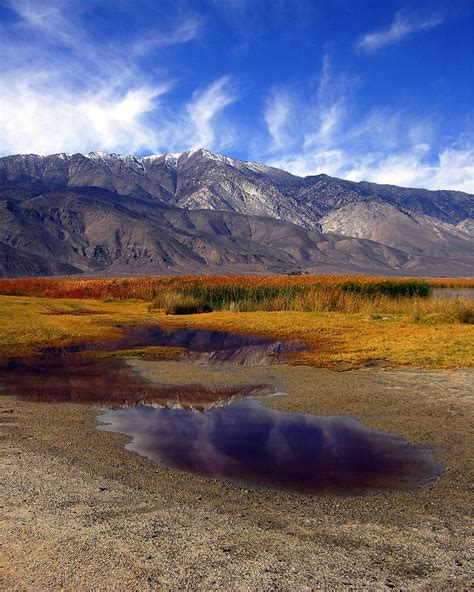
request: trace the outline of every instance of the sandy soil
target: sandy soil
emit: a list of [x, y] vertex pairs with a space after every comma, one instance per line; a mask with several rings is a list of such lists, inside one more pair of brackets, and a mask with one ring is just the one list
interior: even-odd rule
[[198, 382], [232, 384], [265, 381], [290, 395], [268, 399], [267, 404], [280, 409], [328, 415], [354, 415], [373, 428], [399, 434], [416, 443], [432, 445], [445, 472], [428, 490], [357, 497], [308, 497], [241, 487], [231, 483], [211, 480], [156, 465], [124, 449], [125, 437], [95, 430], [99, 410], [77, 405], [26, 403], [4, 395], [0, 400], [2, 445], [1, 526], [2, 589], [9, 590], [361, 590], [468, 590], [473, 581], [470, 566], [473, 453], [473, 371], [362, 370], [350, 372], [334, 372], [306, 367], [280, 365], [254, 368], [210, 368], [175, 362], [132, 361], [135, 368], [147, 376], [170, 383]]

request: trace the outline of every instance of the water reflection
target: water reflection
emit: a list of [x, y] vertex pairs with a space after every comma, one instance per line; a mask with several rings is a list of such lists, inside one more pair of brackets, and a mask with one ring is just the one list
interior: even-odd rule
[[137, 325], [133, 326], [117, 326], [125, 332], [122, 336], [101, 341], [96, 341], [59, 348], [47, 348], [43, 351], [43, 355], [56, 356], [87, 351], [113, 351], [153, 346], [176, 347], [184, 350], [179, 359], [188, 360], [200, 363], [230, 363], [234, 365], [259, 365], [272, 363], [280, 360], [292, 352], [304, 351], [306, 347], [303, 342], [295, 341], [277, 341], [264, 337], [219, 331], [186, 328], [178, 329], [165, 329], [156, 325]]
[[302, 343], [272, 341], [266, 338], [213, 331], [182, 329], [167, 332], [156, 325], [124, 327], [123, 337], [62, 348], [47, 348], [38, 356], [0, 360], [0, 381], [6, 394], [21, 396], [31, 401], [96, 404], [114, 409], [101, 416], [101, 429], [127, 434], [132, 440], [128, 447], [154, 461], [214, 478], [227, 479], [305, 493], [364, 493], [376, 490], [409, 489], [422, 486], [440, 472], [427, 450], [412, 445], [398, 437], [369, 430], [352, 418], [283, 413], [269, 409], [251, 397], [271, 394], [269, 386], [253, 384], [214, 388], [204, 385], [169, 385], [152, 382], [131, 368], [124, 359], [116, 358], [100, 359], [82, 352], [94, 350], [111, 351], [156, 346], [184, 347], [183, 358], [206, 363], [260, 364], [271, 362], [290, 352], [305, 349]]
[[199, 385], [170, 386], [153, 383], [131, 369], [124, 359], [102, 359], [81, 355], [87, 352], [112, 352], [152, 346], [160, 346], [182, 348], [183, 352], [178, 358], [201, 363], [231, 363], [235, 365], [258, 365], [277, 361], [288, 352], [304, 350], [304, 344], [299, 342], [275, 341], [263, 337], [215, 331], [188, 329], [166, 330], [156, 325], [121, 326], [124, 335], [114, 338], [75, 344], [70, 346], [45, 348], [40, 355], [28, 357], [16, 357], [0, 361], [0, 382], [8, 393], [39, 402], [64, 402], [94, 404], [114, 407], [118, 406], [160, 402], [174, 405], [206, 407], [220, 401], [260, 395], [271, 391], [263, 385], [249, 385], [215, 388]]
[[349, 493], [360, 494], [376, 490], [409, 489], [422, 486], [440, 472], [427, 450], [410, 444], [402, 438], [370, 430], [351, 417], [323, 417], [274, 411], [255, 400], [245, 400], [202, 413], [181, 409], [157, 408], [144, 406], [110, 411], [100, 417], [101, 429], [125, 434], [133, 438], [126, 447], [156, 462], [213, 478], [221, 478], [305, 493]]
[[71, 354], [58, 357], [39, 356], [30, 358], [16, 358], [0, 364], [0, 382], [8, 394], [18, 396], [30, 401], [48, 403], [77, 403], [99, 405], [103, 407], [114, 407], [161, 403], [167, 406], [203, 409], [223, 401], [262, 395], [271, 392], [270, 388], [264, 385], [247, 384], [225, 387], [212, 387], [199, 384], [170, 385], [156, 383], [148, 380], [135, 371], [122, 359], [95, 360]]
[[213, 364], [230, 363], [234, 365], [258, 365], [271, 363], [280, 359], [290, 353], [305, 350], [305, 344], [297, 341], [276, 341], [265, 337], [217, 331], [184, 328], [175, 330], [165, 330], [157, 326], [137, 326], [127, 328], [127, 341], [135, 346], [144, 345], [153, 345], [183, 348], [185, 351], [180, 355], [180, 359], [188, 360], [200, 363], [208, 363]]
[[458, 298], [463, 299], [474, 300], [474, 289], [434, 289], [433, 292], [434, 297], [451, 299]]

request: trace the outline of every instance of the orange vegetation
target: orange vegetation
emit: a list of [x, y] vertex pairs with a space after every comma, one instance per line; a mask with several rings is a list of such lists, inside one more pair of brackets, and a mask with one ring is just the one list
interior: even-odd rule
[[[413, 278], [379, 278], [367, 276], [308, 275], [296, 276], [163, 276], [153, 277], [96, 279], [92, 278], [44, 278], [0, 279], [0, 294], [44, 297], [51, 298], [69, 298], [105, 300], [109, 298], [123, 300], [128, 299], [153, 300], [159, 291], [166, 289], [184, 289], [188, 286], [202, 286], [208, 288], [244, 286], [251, 289], [274, 288], [311, 287], [315, 286], [328, 287], [336, 287], [349, 282], [361, 285], [384, 282], [403, 283], [414, 282]], [[440, 278], [426, 280], [435, 288], [474, 288], [474, 279], [459, 279]]]

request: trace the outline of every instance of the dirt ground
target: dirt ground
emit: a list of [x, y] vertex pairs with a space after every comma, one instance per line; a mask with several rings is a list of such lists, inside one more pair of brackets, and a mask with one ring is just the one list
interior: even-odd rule
[[472, 520], [474, 371], [433, 371], [368, 369], [340, 372], [297, 366], [278, 365], [249, 368], [204, 367], [181, 362], [134, 361], [129, 362], [147, 377], [172, 384], [190, 383], [230, 384], [267, 382], [289, 395], [265, 400], [267, 405], [284, 410], [329, 415], [353, 415], [370, 427], [400, 435], [416, 443], [432, 446], [444, 472], [428, 489], [412, 492], [376, 494], [363, 497], [326, 496], [312, 497], [256, 489], [222, 481], [214, 481], [154, 464], [123, 448], [128, 438], [96, 430], [98, 409], [77, 405], [28, 403], [5, 395], [0, 398], [1, 446], [1, 588], [5, 590], [381, 590], [468, 590], [472, 584]]

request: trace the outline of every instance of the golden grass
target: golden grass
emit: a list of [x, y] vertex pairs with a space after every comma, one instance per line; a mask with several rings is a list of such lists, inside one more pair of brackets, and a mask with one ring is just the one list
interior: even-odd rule
[[106, 303], [95, 301], [76, 301], [21, 297], [0, 297], [0, 357], [15, 355], [27, 355], [37, 352], [41, 347], [69, 345], [87, 340], [91, 341], [120, 335], [120, 330], [113, 326], [117, 323], [147, 322], [148, 315], [145, 303], [129, 301], [117, 303]]
[[147, 346], [138, 348], [110, 351], [97, 351], [91, 350], [81, 353], [82, 356], [98, 359], [120, 358], [137, 357], [150, 358], [164, 360], [171, 360], [177, 358], [184, 350], [184, 348], [163, 346]]
[[474, 289], [474, 278], [432, 278], [428, 280], [433, 287], [434, 288], [459, 289]]
[[456, 368], [472, 366], [474, 359], [474, 326], [446, 321], [441, 316], [432, 321], [429, 317], [421, 320], [408, 315], [394, 314], [384, 316], [359, 313], [280, 311], [274, 312], [248, 312], [220, 311], [202, 315], [167, 316], [161, 311], [149, 312], [147, 303], [136, 301], [104, 302], [89, 300], [64, 300], [24, 297], [0, 296], [0, 357], [31, 354], [43, 347], [65, 345], [87, 340], [96, 340], [120, 334], [115, 324], [157, 323], [169, 327], [190, 327], [266, 335], [281, 339], [301, 339], [309, 345], [310, 351], [296, 355], [292, 362], [338, 368], [355, 368], [371, 359], [384, 359], [394, 364], [427, 368]]
[[364, 315], [350, 315], [342, 313], [311, 313], [283, 311], [279, 312], [261, 312], [239, 313], [224, 311], [203, 315], [167, 317], [159, 320], [161, 324], [171, 327], [183, 326], [266, 335], [278, 338], [297, 339], [305, 341], [310, 346], [310, 351], [296, 354], [292, 359], [293, 363], [301, 363], [314, 366], [340, 368], [355, 368], [368, 361], [376, 359], [386, 360], [395, 365], [412, 366], [427, 368], [455, 368], [468, 367], [474, 365], [474, 329], [471, 325], [445, 323], [421, 324], [401, 316], [380, 320]]
[[450, 322], [474, 323], [474, 302], [468, 298], [456, 297], [443, 298], [435, 297], [395, 297], [382, 294], [362, 294], [349, 292], [339, 287], [335, 286], [308, 290], [300, 294], [265, 295], [260, 297], [250, 294], [243, 294], [233, 300], [211, 295], [207, 299], [190, 296], [182, 291], [165, 289], [148, 307], [151, 312], [155, 310], [178, 315], [225, 310], [240, 312], [288, 311], [313, 312], [335, 312], [370, 315], [381, 318], [387, 315], [405, 315], [415, 321], [427, 323]]

